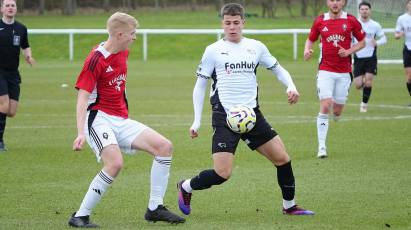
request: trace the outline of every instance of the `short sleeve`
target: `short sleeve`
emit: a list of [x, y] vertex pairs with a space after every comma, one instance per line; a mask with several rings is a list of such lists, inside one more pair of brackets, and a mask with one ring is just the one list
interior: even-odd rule
[[404, 31], [404, 29], [401, 22], [401, 18], [400, 16], [397, 20], [396, 24], [395, 31], [398, 32]]
[[75, 88], [78, 89], [82, 89], [90, 93], [92, 93], [96, 85], [99, 76], [101, 71], [99, 70], [101, 69], [98, 61], [98, 57], [95, 56], [99, 54], [96, 54], [96, 53], [86, 60], [83, 66], [83, 68], [78, 77]]
[[308, 37], [310, 41], [314, 42], [317, 41], [320, 34], [319, 29], [319, 25], [320, 17], [317, 17], [314, 21], [312, 26]]
[[277, 64], [278, 63], [275, 57], [272, 56], [268, 49], [264, 44], [260, 42], [260, 47], [261, 55], [260, 53], [259, 63], [260, 63], [265, 67], [269, 69], [274, 68]]
[[215, 52], [209, 47], [207, 47], [202, 57], [200, 64], [199, 64], [196, 72], [196, 76], [199, 77], [207, 79], [211, 78], [211, 76], [215, 69]]
[[381, 26], [378, 22], [377, 24], [377, 30], [376, 35], [377, 37], [381, 37], [384, 36], [384, 31], [383, 31]]
[[23, 35], [21, 39], [21, 43], [20, 47], [23, 49], [29, 48], [28, 35], [27, 28], [25, 27], [23, 27]]
[[351, 21], [353, 29], [352, 34], [356, 39], [358, 41], [362, 41], [365, 37], [365, 33], [362, 29], [361, 23], [354, 17], [353, 16]]

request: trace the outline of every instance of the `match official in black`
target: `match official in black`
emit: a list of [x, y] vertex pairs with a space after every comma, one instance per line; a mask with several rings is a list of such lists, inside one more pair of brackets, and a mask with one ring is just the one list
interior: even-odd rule
[[3, 139], [6, 123], [6, 117], [14, 117], [16, 113], [20, 92], [20, 88], [21, 78], [18, 69], [19, 65], [20, 49], [21, 47], [26, 62], [31, 65], [34, 65], [34, 60], [31, 54], [31, 51], [28, 40], [27, 29], [24, 25], [16, 21], [15, 18], [17, 11], [16, 0], [0, 0], [1, 6], [2, 19], [0, 22], [0, 151], [6, 151], [6, 148]]

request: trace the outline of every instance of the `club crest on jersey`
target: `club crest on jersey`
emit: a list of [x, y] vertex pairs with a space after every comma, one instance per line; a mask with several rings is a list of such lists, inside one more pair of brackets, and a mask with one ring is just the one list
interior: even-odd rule
[[126, 80], [126, 75], [124, 74], [121, 74], [115, 78], [111, 79], [109, 83], [110, 86], [114, 85], [116, 90], [119, 91], [121, 90], [121, 86]]
[[256, 51], [252, 49], [248, 49], [246, 50], [249, 54], [253, 55], [256, 55]]
[[344, 24], [342, 26], [343, 31], [346, 31], [347, 30], [347, 26], [348, 25]]
[[328, 37], [326, 39], [327, 42], [332, 42], [333, 44], [333, 46], [338, 47], [338, 43], [339, 41], [343, 41], [345, 40], [345, 36], [338, 34], [334, 34], [332, 35], [331, 35]]

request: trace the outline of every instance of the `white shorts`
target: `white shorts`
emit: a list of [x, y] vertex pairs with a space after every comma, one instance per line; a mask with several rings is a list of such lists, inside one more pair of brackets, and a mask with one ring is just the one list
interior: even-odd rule
[[349, 90], [351, 83], [351, 77], [350, 73], [338, 73], [320, 70], [317, 76], [317, 93], [320, 100], [332, 98], [335, 103], [340, 104], [344, 104], [346, 103]]
[[133, 154], [137, 151], [131, 148], [131, 144], [139, 134], [148, 127], [141, 123], [130, 119], [126, 119], [116, 116], [109, 115], [101, 111], [92, 111], [87, 113], [87, 117], [85, 127], [85, 133], [86, 139], [88, 143], [93, 150], [96, 155], [98, 163], [101, 158], [101, 152], [103, 148], [109, 145], [113, 144], [119, 146], [122, 152], [129, 154]]

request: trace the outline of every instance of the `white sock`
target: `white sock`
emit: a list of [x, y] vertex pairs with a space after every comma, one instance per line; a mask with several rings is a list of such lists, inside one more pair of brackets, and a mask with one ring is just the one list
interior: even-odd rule
[[113, 182], [113, 178], [106, 173], [102, 170], [101, 170], [92, 181], [86, 194], [81, 204], [79, 209], [76, 213], [75, 215], [76, 217], [81, 216], [85, 216], [90, 215], [92, 210], [97, 204], [101, 199], [101, 198], [105, 192]]
[[188, 179], [184, 181], [182, 185], [182, 187], [187, 193], [191, 193], [193, 189], [191, 188], [190, 183], [191, 179]]
[[318, 140], [319, 148], [326, 148], [326, 140], [329, 123], [328, 120], [328, 115], [326, 114], [319, 113], [317, 119], [317, 128]]
[[283, 205], [284, 209], [288, 209], [296, 205], [295, 201], [294, 199], [289, 201], [288, 200], [284, 200], [283, 198]]
[[167, 188], [170, 168], [171, 162], [172, 157], [160, 157], [156, 156], [153, 161], [151, 172], [151, 186], [150, 197], [148, 207], [151, 211], [155, 210], [158, 206], [163, 204], [163, 199]]

